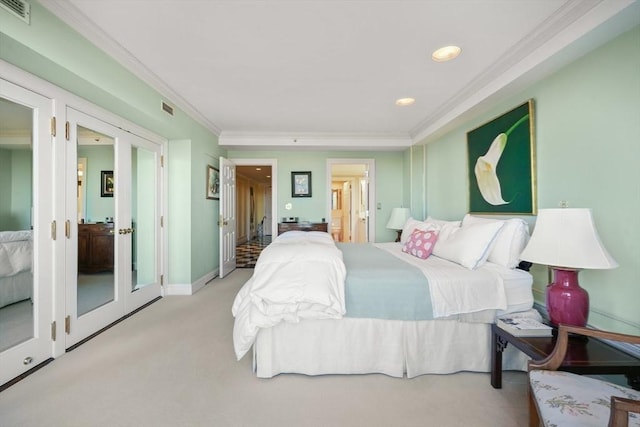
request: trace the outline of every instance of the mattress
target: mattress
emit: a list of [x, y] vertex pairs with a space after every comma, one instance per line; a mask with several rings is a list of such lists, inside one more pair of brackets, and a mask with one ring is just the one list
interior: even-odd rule
[[[479, 271], [485, 271], [494, 272], [499, 275], [502, 282], [506, 298], [506, 307], [497, 310], [494, 314], [499, 315], [510, 314], [510, 313], [526, 311], [532, 308], [534, 302], [532, 290], [533, 278], [529, 272], [518, 269], [511, 269], [489, 262], [487, 262], [477, 269]], [[387, 251], [409, 263], [420, 268], [424, 266], [425, 260], [414, 257], [406, 253], [402, 252], [402, 243], [377, 243], [374, 245]], [[439, 262], [449, 263], [451, 262], [439, 259]], [[437, 259], [437, 256], [431, 254], [430, 258]]]

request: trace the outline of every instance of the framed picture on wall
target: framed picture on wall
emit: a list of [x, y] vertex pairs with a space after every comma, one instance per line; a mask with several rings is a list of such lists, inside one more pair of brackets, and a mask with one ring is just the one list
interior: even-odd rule
[[114, 180], [113, 171], [101, 171], [101, 197], [113, 197], [114, 193]]
[[291, 197], [312, 197], [311, 172], [307, 171], [308, 172], [291, 172]]
[[535, 215], [537, 211], [535, 165], [534, 110], [533, 99], [522, 104], [467, 133], [467, 138], [469, 193], [469, 213]]
[[219, 170], [211, 165], [207, 165], [206, 174], [206, 199], [219, 200], [220, 179], [219, 174]]

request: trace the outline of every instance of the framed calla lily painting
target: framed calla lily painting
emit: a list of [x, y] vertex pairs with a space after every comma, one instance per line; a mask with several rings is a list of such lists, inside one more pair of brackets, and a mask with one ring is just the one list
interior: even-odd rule
[[469, 192], [469, 213], [535, 215], [537, 210], [535, 166], [534, 109], [533, 99], [522, 104], [467, 133]]

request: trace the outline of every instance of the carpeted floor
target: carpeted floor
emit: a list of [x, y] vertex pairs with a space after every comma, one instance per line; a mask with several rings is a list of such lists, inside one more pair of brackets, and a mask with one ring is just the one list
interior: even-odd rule
[[257, 426], [262, 427], [313, 426], [434, 426], [515, 427], [528, 425], [526, 374], [522, 372], [504, 372], [502, 390], [492, 389], [488, 373], [460, 373], [449, 375], [426, 375], [411, 379], [374, 375], [327, 376], [281, 375], [271, 379], [258, 379], [252, 372], [250, 354], [239, 361], [235, 360], [232, 343], [233, 318], [230, 309], [234, 296], [254, 271], [240, 268], [223, 279], [216, 278], [193, 296], [166, 297], [144, 309], [0, 393], [0, 423], [3, 427], [26, 426], [155, 426]]

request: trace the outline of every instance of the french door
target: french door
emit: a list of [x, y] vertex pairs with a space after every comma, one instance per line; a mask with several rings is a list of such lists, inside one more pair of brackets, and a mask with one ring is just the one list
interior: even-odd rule
[[65, 227], [66, 243], [66, 308], [65, 327], [67, 348], [157, 297], [161, 295], [161, 231], [161, 162], [162, 146], [123, 130], [72, 108], [66, 110], [69, 133], [69, 141], [66, 152], [67, 173], [66, 178], [66, 222]]
[[53, 355], [52, 327], [53, 313], [52, 303], [53, 291], [53, 247], [52, 230], [54, 182], [51, 178], [53, 174], [53, 146], [50, 126], [52, 115], [52, 100], [4, 80], [0, 78], [0, 385], [45, 361]]

